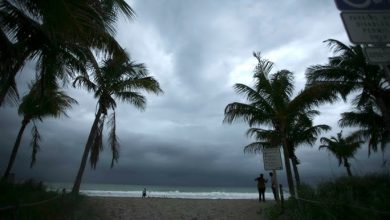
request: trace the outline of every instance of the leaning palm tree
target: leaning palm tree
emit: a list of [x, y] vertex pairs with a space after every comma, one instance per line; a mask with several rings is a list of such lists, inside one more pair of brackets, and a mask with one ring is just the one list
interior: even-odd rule
[[[235, 84], [234, 87], [237, 93], [246, 96], [248, 103], [233, 102], [227, 105], [225, 109], [225, 115], [224, 122], [231, 123], [238, 120], [242, 120], [248, 123], [250, 127], [255, 127], [262, 126], [266, 133], [273, 133], [277, 135], [276, 144], [278, 140], [283, 149], [284, 160], [289, 188], [291, 195], [294, 195], [294, 186], [289, 159], [289, 148], [288, 144], [289, 124], [293, 122], [301, 115], [324, 102], [331, 102], [337, 99], [336, 93], [330, 90], [319, 87], [309, 89], [299, 92], [296, 97], [292, 97], [294, 88], [293, 81], [293, 73], [287, 70], [282, 70], [270, 75], [273, 67], [273, 63], [267, 60], [261, 58], [259, 53], [254, 53], [255, 58], [259, 61], [255, 69], [254, 74], [255, 85], [252, 87], [242, 84]], [[264, 147], [268, 146], [267, 143]], [[262, 142], [259, 144], [265, 144]]]
[[337, 137], [331, 136], [330, 138], [322, 137], [320, 141], [322, 145], [320, 145], [319, 149], [323, 149], [323, 148], [327, 150], [331, 153], [338, 159], [339, 165], [344, 164], [344, 166], [347, 170], [348, 176], [352, 176], [351, 169], [350, 171], [350, 166], [351, 166], [348, 160], [348, 159], [353, 158], [363, 141], [360, 141], [358, 137], [351, 135], [346, 137], [342, 137], [342, 130], [341, 132], [337, 134]]
[[[354, 45], [348, 46], [337, 40], [330, 39], [326, 41], [333, 50], [335, 55], [329, 58], [328, 64], [324, 65], [316, 65], [308, 68], [306, 74], [308, 81], [307, 86], [320, 86], [324, 84], [332, 84], [334, 89], [345, 98], [348, 95], [353, 95], [352, 103], [357, 112], [364, 111], [367, 105], [372, 106], [377, 114], [381, 117], [382, 123], [376, 124], [377, 128], [379, 125], [384, 132], [380, 136], [384, 138], [381, 141], [388, 141], [390, 134], [390, 80], [386, 80], [384, 71], [378, 67], [380, 66], [368, 64], [365, 58], [361, 45]], [[371, 137], [376, 138], [378, 134], [372, 133], [373, 134], [365, 137], [369, 141]]]
[[71, 107], [71, 105], [77, 103], [75, 100], [68, 96], [63, 92], [58, 90], [57, 86], [46, 86], [48, 87], [42, 95], [41, 90], [41, 85], [39, 80], [32, 87], [29, 93], [23, 98], [18, 110], [20, 115], [24, 115], [23, 116], [22, 124], [14, 144], [7, 167], [3, 176], [3, 180], [7, 179], [12, 169], [12, 167], [16, 158], [23, 134], [26, 127], [32, 121], [34, 124], [32, 131], [33, 137], [33, 141], [31, 142], [33, 149], [32, 158], [30, 166], [32, 167], [34, 165], [36, 158], [36, 154], [39, 147], [39, 143], [37, 142], [41, 139], [34, 121], [41, 120], [45, 117], [58, 117], [63, 114], [66, 115], [65, 110]]
[[105, 119], [110, 108], [114, 112], [109, 121], [111, 129], [109, 136], [109, 145], [111, 146], [112, 156], [111, 167], [118, 161], [119, 155], [118, 148], [119, 146], [116, 135], [115, 117], [115, 109], [117, 106], [116, 99], [132, 104], [137, 108], [143, 110], [146, 104], [146, 98], [137, 90], [141, 90], [157, 94], [162, 92], [158, 83], [153, 77], [148, 76], [148, 72], [144, 65], [131, 62], [126, 58], [119, 57], [105, 60], [100, 68], [95, 70], [94, 80], [91, 80], [87, 75], [78, 76], [75, 80], [73, 85], [85, 86], [89, 90], [93, 91], [98, 100], [97, 105], [97, 110], [95, 114], [95, 119], [91, 128], [84, 150], [79, 170], [73, 186], [72, 192], [78, 193], [81, 183], [88, 156], [90, 154], [90, 161], [92, 168], [96, 168], [100, 152], [102, 149], [102, 138]]

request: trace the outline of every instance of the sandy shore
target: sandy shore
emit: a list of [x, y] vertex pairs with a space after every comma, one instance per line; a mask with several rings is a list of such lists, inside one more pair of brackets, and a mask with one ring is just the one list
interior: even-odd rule
[[265, 207], [275, 203], [271, 201], [259, 204], [256, 200], [219, 200], [197, 199], [176, 199], [154, 198], [148, 198], [144, 199], [140, 198], [103, 197], [102, 197], [88, 197], [88, 203], [95, 207], [99, 207], [100, 216], [104, 219], [110, 219], [117, 220], [121, 219], [144, 220], [174, 220], [178, 219], [201, 220], [218, 220], [235, 219], [250, 220], [254, 219], [259, 220], [264, 219], [262, 209]]

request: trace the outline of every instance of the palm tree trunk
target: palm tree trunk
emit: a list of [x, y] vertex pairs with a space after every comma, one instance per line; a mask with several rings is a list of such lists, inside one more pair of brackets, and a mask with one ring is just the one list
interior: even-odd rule
[[289, 152], [287, 148], [288, 148], [287, 140], [284, 137], [283, 144], [283, 150], [285, 165], [286, 172], [288, 184], [289, 185], [289, 189], [291, 197], [295, 197], [294, 183], [293, 180], [290, 163]]
[[72, 189], [72, 193], [74, 193], [78, 194], [79, 192], [83, 174], [84, 172], [90, 150], [95, 136], [98, 128], [98, 125], [102, 112], [99, 106], [99, 109], [97, 113], [96, 114], [94, 122], [91, 128], [89, 136], [86, 144], [84, 150], [81, 162], [75, 181]]
[[20, 146], [20, 144], [24, 131], [26, 127], [30, 121], [29, 119], [25, 117], [22, 122], [21, 128], [20, 129], [13, 147], [9, 161], [5, 172], [2, 178], [3, 181], [7, 180], [8, 177], [11, 171], [13, 165], [15, 161], [18, 150]]
[[291, 160], [294, 173], [294, 175], [296, 182], [298, 188], [300, 185], [300, 178], [297, 166], [298, 165], [296, 161], [295, 160]]
[[381, 111], [385, 125], [386, 131], [386, 135], [389, 135], [390, 133], [390, 114], [389, 110], [386, 105], [383, 99], [380, 94], [375, 96], [376, 98], [377, 103]]
[[390, 65], [382, 65], [384, 72], [385, 77], [389, 84], [390, 82]]
[[345, 158], [344, 161], [344, 166], [346, 167], [347, 171], [349, 177], [353, 176], [352, 175], [350, 168], [350, 165], [347, 158]]

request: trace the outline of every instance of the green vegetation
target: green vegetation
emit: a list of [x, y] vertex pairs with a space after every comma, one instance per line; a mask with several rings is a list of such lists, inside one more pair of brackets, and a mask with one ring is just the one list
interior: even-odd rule
[[6, 169], [2, 179], [5, 180], [7, 179], [11, 171], [13, 165], [15, 161], [24, 131], [27, 125], [32, 121], [33, 125], [32, 131], [33, 139], [31, 143], [32, 147], [32, 154], [31, 167], [33, 166], [36, 160], [36, 154], [39, 149], [39, 145], [40, 135], [34, 121], [41, 120], [45, 117], [49, 116], [54, 117], [58, 117], [62, 114], [66, 115], [65, 110], [71, 107], [72, 104], [77, 103], [75, 100], [68, 96], [63, 92], [58, 90], [57, 84], [46, 89], [42, 92], [42, 88], [41, 81], [37, 81], [32, 87], [27, 95], [23, 97], [21, 104], [19, 106], [18, 113], [23, 116], [23, 118], [19, 132], [14, 144], [12, 152]]
[[324, 103], [332, 103], [341, 98], [345, 101], [350, 97], [353, 111], [342, 113], [339, 122], [340, 127], [350, 127], [357, 129], [344, 139], [339, 132], [338, 137], [322, 138], [320, 148], [325, 148], [335, 155], [339, 161], [347, 170], [348, 175], [352, 176], [350, 169], [351, 165], [348, 160], [352, 158], [361, 144], [367, 143], [369, 153], [372, 151], [376, 152], [379, 146], [383, 151], [390, 141], [390, 80], [379, 66], [368, 63], [364, 55], [362, 45], [346, 45], [339, 41], [332, 39], [326, 41], [334, 53], [329, 59], [328, 64], [310, 66], [306, 72], [307, 86], [294, 97], [293, 74], [287, 70], [282, 70], [272, 74], [273, 63], [260, 57], [260, 53], [253, 53], [258, 62], [253, 74], [254, 84], [253, 88], [243, 84], [234, 84], [235, 92], [246, 97], [246, 103], [234, 102], [226, 105], [224, 122], [231, 123], [241, 120], [249, 124], [247, 135], [256, 141], [244, 147], [245, 152], [257, 153], [268, 147], [282, 147], [285, 167], [290, 194], [294, 196], [294, 184], [291, 169], [290, 159], [293, 167], [296, 183], [299, 187], [300, 181], [298, 169], [299, 160], [295, 153], [296, 148], [303, 143], [314, 145], [320, 132], [331, 130], [328, 125], [313, 125], [313, 117], [320, 114], [315, 108]]
[[[245, 151], [256, 152], [260, 152], [262, 148], [271, 147], [282, 147], [284, 156], [284, 161], [290, 193], [294, 195], [294, 185], [289, 158], [293, 158], [293, 151], [299, 143], [307, 142], [312, 143], [321, 130], [327, 130], [329, 127], [325, 125], [313, 129], [312, 116], [319, 114], [314, 108], [320, 104], [337, 100], [337, 94], [325, 85], [323, 86], [311, 87], [299, 92], [294, 98], [293, 96], [294, 88], [293, 79], [294, 81], [293, 73], [287, 70], [282, 70], [272, 74], [273, 63], [260, 57], [260, 53], [254, 53], [254, 57], [259, 61], [254, 71], [254, 86], [252, 87], [242, 84], [235, 84], [234, 88], [237, 93], [246, 97], [248, 103], [233, 102], [226, 106], [224, 122], [230, 123], [241, 120], [249, 124], [248, 134], [256, 138], [257, 141], [245, 147]], [[304, 130], [308, 128], [311, 132], [302, 131], [293, 133], [293, 129], [299, 126]], [[291, 136], [296, 135], [297, 137]]]
[[269, 219], [291, 219], [304, 220], [321, 219], [325, 220], [330, 219], [349, 219], [353, 220], [358, 219], [390, 219], [390, 213], [389, 209], [390, 205], [390, 175], [386, 174], [370, 174], [359, 177], [342, 177], [335, 180], [319, 184], [315, 189], [306, 185], [302, 185], [298, 191], [298, 199], [292, 198], [288, 199], [285, 203], [285, 211], [282, 216], [279, 204], [267, 210]]
[[[11, 184], [3, 182], [0, 182], [0, 209], [9, 206], [15, 206], [19, 205], [19, 209], [11, 208], [13, 209], [0, 210], [0, 219], [4, 220], [13, 219], [17, 219], [21, 220], [26, 219], [33, 220], [37, 219], [42, 220], [46, 219], [50, 220], [54, 219], [58, 220], [73, 219], [98, 219], [97, 214], [98, 213], [95, 207], [90, 206], [86, 201], [86, 197], [80, 195], [68, 194], [64, 194], [57, 192], [47, 192], [42, 184], [33, 183], [32, 180], [21, 184]], [[47, 200], [49, 201], [34, 205], [28, 205]]]
[[90, 80], [88, 76], [78, 76], [75, 80], [73, 85], [85, 86], [89, 90], [94, 91], [94, 96], [98, 99], [96, 115], [87, 141], [78, 173], [73, 186], [72, 192], [78, 193], [80, 186], [87, 159], [89, 154], [92, 168], [95, 168], [98, 161], [99, 155], [102, 149], [103, 130], [108, 110], [112, 110], [113, 112], [108, 122], [110, 127], [109, 143], [112, 153], [112, 157], [111, 168], [119, 157], [119, 145], [116, 134], [116, 121], [115, 110], [117, 106], [116, 100], [129, 103], [141, 110], [145, 108], [146, 104], [146, 99], [143, 95], [139, 93], [139, 89], [150, 93], [158, 94], [162, 92], [158, 82], [153, 77], [149, 76], [146, 68], [143, 64], [139, 64], [132, 62], [126, 57], [118, 57], [115, 59], [108, 59], [104, 61], [102, 66], [98, 69], [95, 77], [95, 81]]
[[[98, 100], [98, 108], [95, 113], [95, 117], [83, 155], [81, 165], [76, 177], [73, 192], [78, 193], [87, 159], [90, 154], [91, 166], [95, 168], [102, 146], [102, 137], [104, 121], [108, 110], [115, 112], [108, 122], [111, 128], [109, 139], [109, 144], [112, 150], [112, 166], [119, 158], [119, 147], [116, 135], [115, 110], [118, 100], [132, 104], [140, 109], [144, 109], [146, 105], [146, 99], [140, 91], [150, 92], [156, 94], [162, 92], [157, 81], [150, 76], [145, 66], [132, 61], [129, 54], [115, 39], [115, 23], [120, 15], [124, 16], [130, 20], [134, 17], [134, 11], [125, 0], [62, 0], [54, 1], [26, 0], [1, 0], [0, 8], [0, 106], [9, 101], [19, 104], [19, 96], [16, 79], [27, 62], [33, 61], [36, 70], [32, 88], [28, 95], [23, 99], [18, 111], [23, 117], [21, 128], [12, 151], [8, 165], [2, 179], [7, 179], [12, 169], [24, 130], [29, 122], [48, 116], [56, 117], [76, 101], [61, 91], [61, 86], [65, 88], [71, 82], [82, 86], [90, 92], [92, 91]], [[33, 130], [33, 144], [32, 165], [35, 161], [40, 135], [34, 125]]]
[[344, 138], [342, 136], [342, 130], [341, 132], [337, 134], [337, 137], [332, 136], [331, 138], [322, 137], [320, 140], [322, 144], [319, 148], [320, 149], [325, 149], [329, 151], [331, 153], [338, 159], [339, 165], [339, 167], [342, 163], [347, 170], [347, 172], [348, 176], [352, 176], [352, 173], [350, 169], [351, 164], [347, 161], [351, 158], [353, 158], [363, 141], [360, 141], [357, 136], [351, 135]]
[[385, 77], [384, 70], [377, 65], [373, 65], [368, 63], [365, 57], [362, 46], [358, 45], [346, 45], [339, 41], [332, 39], [325, 41], [333, 50], [334, 56], [330, 57], [327, 65], [315, 65], [308, 68], [306, 73], [307, 83], [306, 87], [315, 87], [325, 85], [331, 85], [330, 88], [339, 94], [345, 101], [348, 96], [352, 98], [351, 103], [354, 111], [342, 113], [339, 123], [341, 127], [349, 127], [360, 128], [352, 134], [358, 136], [363, 140], [368, 142], [368, 146], [369, 154], [373, 149], [374, 153], [380, 145], [382, 151], [389, 141], [390, 135], [390, 79]]

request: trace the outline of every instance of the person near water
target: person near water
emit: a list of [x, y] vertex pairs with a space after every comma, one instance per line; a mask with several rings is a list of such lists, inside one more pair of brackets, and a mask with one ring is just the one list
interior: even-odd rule
[[270, 172], [269, 175], [271, 179], [271, 186], [275, 201], [278, 201], [277, 191], [277, 187], [276, 178], [273, 174], [274, 173]]
[[146, 188], [144, 188], [142, 192], [142, 198], [146, 198]]
[[259, 174], [261, 175], [254, 180], [257, 181], [257, 185], [259, 196], [259, 201], [260, 203], [262, 199], [264, 203], [265, 201], [265, 191], [266, 187], [265, 183], [269, 180], [265, 179], [264, 180], [263, 174]]

